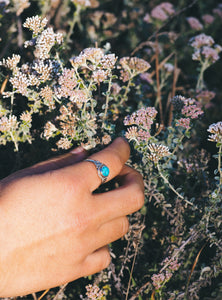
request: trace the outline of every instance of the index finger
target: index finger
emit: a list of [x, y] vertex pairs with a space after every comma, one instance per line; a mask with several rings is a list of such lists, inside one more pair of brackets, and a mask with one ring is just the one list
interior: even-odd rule
[[134, 169], [126, 165], [125, 165], [118, 176], [117, 180], [120, 184], [119, 188], [103, 193], [99, 194], [95, 194], [93, 200], [96, 207], [95, 211], [99, 220], [104, 220], [104, 222], [110, 221], [116, 218], [128, 215], [138, 210], [143, 206], [144, 202], [144, 184], [142, 175]]
[[[116, 138], [114, 142], [104, 149], [99, 152], [95, 153], [88, 157], [88, 159], [96, 160], [106, 165], [109, 169], [109, 174], [107, 180], [108, 181], [112, 179], [118, 175], [122, 169], [125, 163], [128, 159], [130, 154], [130, 149], [129, 145], [125, 139], [121, 138]], [[98, 175], [98, 171], [93, 163], [88, 161], [82, 161], [74, 166], [74, 167], [71, 171], [78, 175], [78, 176], [83, 178], [85, 186], [85, 188], [91, 192], [98, 188], [101, 183], [101, 179]], [[72, 166], [68, 167], [72, 169]]]

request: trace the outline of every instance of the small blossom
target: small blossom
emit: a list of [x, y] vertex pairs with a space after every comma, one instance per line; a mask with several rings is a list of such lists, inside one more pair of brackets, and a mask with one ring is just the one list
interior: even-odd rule
[[154, 81], [153, 80], [150, 73], [146, 72], [145, 72], [141, 74], [140, 75], [141, 80], [148, 82], [151, 86], [152, 85]]
[[24, 74], [20, 72], [18, 72], [14, 77], [10, 78], [9, 82], [10, 81], [12, 85], [15, 90], [16, 93], [19, 93], [25, 96], [27, 95], [27, 88], [29, 85], [30, 84], [27, 76]]
[[190, 40], [191, 42], [191, 46], [197, 49], [198, 49], [204, 46], [212, 46], [214, 43], [214, 39], [210, 36], [206, 35], [202, 33], [203, 34], [198, 35], [194, 37]]
[[218, 4], [218, 7], [214, 9], [213, 8], [213, 13], [218, 16], [222, 19], [222, 10], [220, 6]]
[[87, 102], [88, 98], [87, 96], [87, 92], [84, 90], [74, 90], [71, 95], [70, 97], [70, 101], [75, 103], [79, 106], [81, 107], [82, 104], [86, 102]]
[[215, 19], [214, 16], [209, 14], [206, 14], [202, 16], [202, 19], [206, 25], [209, 25], [213, 23]]
[[188, 99], [184, 100], [184, 104], [185, 104], [183, 108], [182, 109], [181, 113], [187, 117], [191, 118], [192, 119], [197, 119], [199, 115], [201, 115], [204, 113], [198, 105], [197, 101], [193, 100], [195, 99]]
[[165, 280], [165, 276], [162, 272], [161, 274], [153, 274], [151, 278], [154, 286], [156, 289], [160, 289], [162, 285]]
[[59, 77], [58, 82], [59, 86], [56, 90], [56, 95], [57, 93], [58, 98], [65, 97], [65, 98], [69, 97], [73, 97], [74, 88], [76, 87], [77, 83], [77, 81], [74, 69], [69, 69], [65, 68], [63, 71], [63, 72]]
[[32, 116], [30, 112], [23, 112], [20, 116], [20, 120], [25, 122], [30, 123], [32, 120]]
[[126, 134], [125, 132], [125, 136], [129, 141], [133, 140], [137, 140], [138, 136], [139, 136], [138, 132], [138, 128], [136, 126], [132, 126], [128, 128]]
[[109, 144], [111, 141], [111, 136], [107, 134], [103, 136], [102, 139], [102, 143], [105, 145]]
[[34, 53], [36, 58], [42, 59], [46, 59], [49, 58], [49, 53], [52, 47], [57, 43], [61, 43], [62, 41], [61, 37], [61, 33], [55, 34], [52, 28], [47, 28], [37, 37], [36, 44], [36, 49]]
[[190, 119], [188, 118], [181, 118], [176, 121], [176, 126], [185, 127], [183, 128], [189, 129], [190, 127]]
[[106, 54], [108, 55], [104, 55], [100, 60], [101, 67], [104, 69], [110, 69], [110, 70], [114, 69], [117, 59], [118, 58], [114, 55], [116, 54]]
[[117, 83], [113, 83], [111, 87], [111, 91], [113, 95], [118, 95], [121, 90], [121, 86]]
[[208, 140], [214, 142], [218, 143], [222, 143], [222, 121], [219, 122], [215, 123], [214, 123], [210, 125], [207, 131], [211, 133], [213, 134], [209, 136]]
[[147, 130], [149, 130], [150, 129], [154, 119], [156, 117], [157, 113], [156, 109], [153, 107], [145, 107], [147, 108], [142, 108], [132, 114], [132, 115], [125, 117], [124, 121], [124, 125], [129, 126], [127, 125], [132, 125], [134, 124]]
[[167, 17], [175, 13], [175, 11], [172, 4], [168, 2], [164, 2], [154, 8], [151, 12], [151, 17], [158, 20], [163, 21], [165, 21], [169, 18]]
[[168, 147], [163, 145], [151, 143], [147, 147], [150, 152], [150, 153], [147, 154], [147, 157], [155, 163], [159, 163], [157, 162], [164, 157], [169, 156], [171, 154]]
[[163, 67], [167, 73], [172, 73], [174, 70], [174, 66], [170, 63], [165, 63], [163, 66]]
[[218, 50], [213, 48], [208, 46], [204, 46], [201, 53], [205, 58], [206, 59], [210, 60], [212, 63], [216, 62], [219, 58], [219, 57], [218, 51], [219, 50], [220, 53], [221, 49], [218, 48], [218, 49]]
[[198, 31], [203, 29], [203, 26], [197, 18], [193, 17], [189, 17], [188, 16], [187, 21], [192, 29], [195, 30], [197, 30]]
[[24, 22], [23, 27], [28, 28], [32, 31], [33, 31], [33, 34], [36, 35], [42, 32], [47, 24], [48, 20], [45, 18], [40, 17], [40, 16], [37, 15], [26, 19], [25, 24]]
[[52, 138], [53, 133], [57, 131], [57, 129], [54, 124], [49, 121], [48, 121], [45, 126], [44, 129], [44, 131], [43, 136], [48, 140], [51, 136]]
[[150, 23], [151, 23], [151, 18], [149, 14], [147, 13], [146, 13], [143, 19], [145, 21], [143, 22]]
[[60, 148], [66, 150], [70, 149], [72, 145], [71, 142], [68, 138], [62, 138], [56, 143], [59, 149]]
[[145, 72], [150, 68], [150, 64], [144, 60], [140, 58], [136, 57], [124, 57], [120, 59], [120, 64], [122, 67], [122, 68], [126, 70], [135, 76], [137, 74], [139, 74]]
[[202, 90], [201, 92], [196, 95], [197, 100], [203, 103], [203, 104], [207, 104], [208, 103], [215, 97], [216, 93], [212, 91], [206, 90]]
[[46, 87], [41, 88], [40, 93], [39, 93], [42, 98], [43, 98], [44, 102], [44, 104], [48, 106], [50, 109], [54, 109], [55, 107], [55, 103], [53, 97], [53, 90], [48, 86], [44, 86]]
[[41, 60], [34, 64], [33, 68], [38, 74], [39, 81], [40, 80], [44, 82], [50, 79], [53, 68], [53, 65], [51, 60], [45, 62]]
[[108, 74], [107, 71], [103, 70], [97, 70], [93, 72], [92, 77], [95, 82], [100, 83], [107, 79]]
[[86, 291], [87, 289], [86, 295], [86, 297], [87, 295], [89, 300], [103, 300], [101, 299], [105, 296], [105, 292], [98, 287], [98, 286], [94, 284], [94, 285], [89, 284], [89, 285], [86, 286]]
[[0, 65], [3, 65], [11, 70], [12, 70], [16, 69], [19, 62], [20, 62], [21, 56], [19, 55], [13, 54], [11, 58], [9, 56], [7, 59], [3, 59], [1, 63], [0, 61]]
[[2, 116], [4, 117], [0, 118], [0, 131], [5, 132], [10, 132], [12, 130], [16, 129], [18, 126], [17, 117], [13, 115], [8, 116], [10, 117]]

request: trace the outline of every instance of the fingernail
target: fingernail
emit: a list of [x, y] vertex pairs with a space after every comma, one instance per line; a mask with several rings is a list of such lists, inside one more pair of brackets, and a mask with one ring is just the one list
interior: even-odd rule
[[74, 148], [74, 149], [70, 151], [70, 153], [75, 154], [79, 154], [84, 152], [85, 151], [83, 147], [79, 146], [80, 147]]

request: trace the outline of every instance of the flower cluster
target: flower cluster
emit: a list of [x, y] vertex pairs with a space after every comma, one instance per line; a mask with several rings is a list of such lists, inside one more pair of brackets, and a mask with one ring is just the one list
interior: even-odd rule
[[219, 122], [215, 123], [214, 123], [209, 126], [208, 130], [212, 135], [209, 136], [208, 140], [214, 142], [221, 144], [222, 144], [222, 121]]
[[169, 258], [167, 257], [162, 263], [162, 265], [164, 265], [162, 272], [160, 271], [161, 272], [157, 274], [153, 274], [152, 277], [151, 277], [154, 288], [157, 290], [161, 289], [170, 279], [173, 275], [173, 272], [177, 271], [179, 269], [180, 265], [178, 262], [177, 258]]
[[13, 142], [15, 147], [15, 150], [18, 151], [18, 143], [20, 142], [24, 142], [28, 141], [30, 144], [32, 139], [30, 129], [31, 129], [32, 117], [30, 113], [28, 112], [23, 112], [20, 116], [20, 120], [14, 115], [12, 115], [9, 111], [5, 111], [4, 114], [1, 115], [0, 120], [0, 145], [4, 145], [8, 142]]
[[43, 31], [47, 24], [47, 22], [48, 22], [46, 18], [42, 18], [38, 16], [32, 16], [34, 17], [27, 18], [24, 24], [22, 25], [26, 28], [29, 28], [33, 33], [33, 35], [37, 35]]
[[155, 22], [155, 20], [160, 21], [162, 22], [167, 20], [169, 16], [173, 15], [175, 12], [174, 8], [172, 4], [168, 2], [162, 2], [162, 3], [153, 8], [150, 14], [150, 15], [147, 13], [144, 18], [144, 21], [148, 23], [153, 22]]
[[105, 295], [105, 292], [98, 287], [98, 286], [94, 284], [94, 285], [89, 284], [89, 285], [86, 286], [86, 291], [87, 289], [86, 295], [88, 298], [88, 300], [103, 300]]
[[176, 125], [179, 126], [189, 129], [191, 120], [196, 119], [201, 115], [203, 114], [203, 112], [201, 108], [199, 103], [195, 100], [190, 98], [186, 98], [180, 95], [177, 95], [171, 99], [171, 102], [174, 108], [174, 110], [181, 112], [182, 116], [183, 114], [182, 118], [176, 120]]
[[[157, 113], [156, 109], [153, 107], [145, 107], [147, 108], [142, 108], [138, 110], [131, 115], [126, 116], [124, 120], [124, 125], [126, 126], [130, 126], [127, 130], [126, 134], [125, 135], [127, 139], [132, 140], [139, 141], [137, 142], [144, 141], [148, 141], [151, 135], [150, 134], [150, 130]], [[135, 125], [137, 126], [132, 126], [130, 125]]]
[[192, 29], [198, 31], [203, 29], [203, 26], [197, 18], [193, 17], [189, 17], [188, 16], [187, 21]]
[[164, 145], [151, 143], [150, 145], [149, 143], [147, 147], [149, 151], [147, 154], [148, 159], [154, 162], [155, 164], [159, 162], [158, 161], [164, 157], [169, 156], [171, 154], [168, 147]]
[[219, 58], [219, 54], [222, 50], [222, 47], [219, 45], [214, 45], [214, 39], [210, 36], [206, 35], [202, 33], [202, 34], [196, 36], [191, 39], [191, 45], [194, 49], [194, 52], [192, 56], [193, 60], [196, 60], [201, 62], [205, 60], [209, 67], [209, 65], [216, 62]]
[[121, 79], [125, 82], [131, 79], [139, 74], [146, 72], [150, 67], [150, 64], [143, 59], [136, 57], [124, 57], [120, 59], [119, 64], [120, 62], [121, 74]]

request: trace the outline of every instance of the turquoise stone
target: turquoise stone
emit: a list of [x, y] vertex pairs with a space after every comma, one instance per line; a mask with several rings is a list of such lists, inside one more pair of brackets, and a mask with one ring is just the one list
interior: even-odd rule
[[109, 174], [109, 168], [106, 166], [102, 166], [100, 170], [102, 175], [105, 177], [107, 177]]

